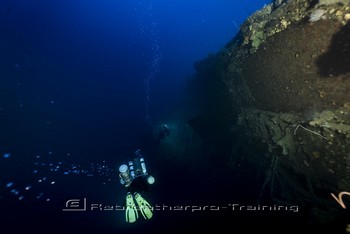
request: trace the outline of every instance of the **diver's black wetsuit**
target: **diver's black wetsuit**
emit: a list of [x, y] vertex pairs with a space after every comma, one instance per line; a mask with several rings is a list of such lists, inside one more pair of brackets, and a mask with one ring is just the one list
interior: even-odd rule
[[132, 193], [132, 194], [136, 192], [140, 193], [145, 192], [149, 189], [149, 185], [147, 181], [147, 175], [142, 175], [144, 176], [139, 176], [133, 179], [132, 183], [130, 185], [127, 189], [128, 192]]

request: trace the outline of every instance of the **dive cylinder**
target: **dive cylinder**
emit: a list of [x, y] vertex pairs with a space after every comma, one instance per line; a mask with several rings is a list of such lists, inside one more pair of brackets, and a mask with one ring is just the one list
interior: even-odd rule
[[143, 158], [140, 158], [140, 162], [142, 170], [142, 174], [145, 175], [147, 174], [147, 171], [145, 163]]
[[134, 163], [131, 161], [129, 161], [129, 167], [130, 173], [133, 179], [135, 176]]
[[126, 186], [124, 187], [128, 187], [131, 183], [133, 179], [130, 172], [129, 167], [125, 164], [124, 164], [119, 167], [119, 177], [121, 178], [120, 182], [122, 182], [120, 183]]

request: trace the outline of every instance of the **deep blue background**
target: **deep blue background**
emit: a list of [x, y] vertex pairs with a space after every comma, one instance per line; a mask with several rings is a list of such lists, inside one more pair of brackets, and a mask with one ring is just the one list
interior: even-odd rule
[[[0, 161], [0, 186], [4, 187], [9, 180], [16, 181], [25, 168], [29, 168], [32, 158], [37, 154], [53, 152], [58, 160], [68, 153], [72, 155], [73, 161], [86, 163], [105, 160], [114, 163], [129, 158], [128, 154], [137, 147], [149, 126], [145, 114], [146, 89], [145, 82], [150, 73], [155, 75], [150, 82], [150, 102], [146, 103], [149, 110], [151, 123], [156, 124], [163, 121], [169, 113], [176, 111], [174, 107], [184, 94], [186, 81], [195, 73], [193, 65], [196, 61], [204, 59], [208, 54], [217, 52], [237, 33], [239, 25], [251, 14], [269, 1], [265, 0], [156, 0], [152, 1], [92, 0], [62, 0], [58, 1], [38, 0], [1, 0], [0, 8], [0, 154], [10, 153], [11, 157], [6, 161]], [[158, 53], [162, 57], [156, 71], [151, 66], [154, 53]], [[7, 195], [3, 195], [0, 202], [6, 202]], [[160, 47], [159, 51], [154, 50], [154, 44]], [[10, 165], [13, 174], [7, 174]], [[63, 197], [67, 193], [60, 191]], [[18, 219], [13, 215], [13, 222]], [[110, 196], [111, 202], [116, 198]], [[28, 207], [33, 208], [29, 202]]]
[[[238, 25], [255, 10], [261, 8], [266, 0], [255, 0], [244, 4], [240, 1], [219, 0], [202, 1], [197, 0], [179, 1], [175, 0], [141, 1], [105, 1], [77, 0], [73, 1], [17, 0], [3, 0], [0, 7], [1, 58], [2, 87], [9, 86], [5, 92], [11, 92], [0, 101], [2, 112], [17, 111], [27, 112], [19, 121], [29, 124], [39, 130], [54, 134], [57, 128], [63, 131], [66, 124], [72, 138], [70, 124], [74, 126], [80, 138], [95, 138], [96, 134], [109, 135], [104, 140], [103, 147], [128, 146], [133, 147], [146, 123], [144, 110], [145, 94], [144, 80], [150, 72], [150, 65], [152, 58], [152, 40], [158, 40], [162, 57], [159, 67], [159, 71], [151, 82], [150, 87], [151, 91], [150, 118], [154, 121], [161, 119], [164, 113], [171, 110], [172, 103], [179, 97], [186, 79], [194, 73], [193, 63], [204, 58], [207, 54], [216, 52], [236, 34]], [[157, 23], [155, 32], [142, 34], [140, 30], [149, 28], [151, 23]], [[23, 103], [23, 110], [11, 104]], [[28, 129], [29, 133], [33, 139], [32, 129]], [[40, 137], [39, 133], [34, 138]], [[56, 132], [59, 136], [62, 132]]]

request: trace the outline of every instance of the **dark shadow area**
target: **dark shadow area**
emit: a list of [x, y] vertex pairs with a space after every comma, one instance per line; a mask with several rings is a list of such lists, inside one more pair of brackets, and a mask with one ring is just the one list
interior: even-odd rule
[[318, 68], [319, 75], [326, 77], [331, 77], [336, 76], [343, 75], [350, 72], [350, 65], [349, 67], [350, 59], [350, 23], [348, 23], [342, 27], [340, 31], [333, 36], [331, 43], [327, 52], [322, 55], [316, 60], [316, 64]]

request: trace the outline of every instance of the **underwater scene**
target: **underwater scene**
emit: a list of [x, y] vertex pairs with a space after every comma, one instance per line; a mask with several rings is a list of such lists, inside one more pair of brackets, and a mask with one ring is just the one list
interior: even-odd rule
[[235, 233], [265, 232], [270, 233], [350, 233], [350, 0], [98, 0], [0, 0], [0, 233], [185, 233], [207, 231]]

